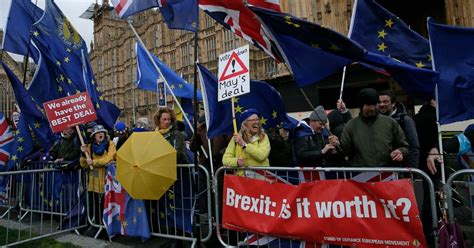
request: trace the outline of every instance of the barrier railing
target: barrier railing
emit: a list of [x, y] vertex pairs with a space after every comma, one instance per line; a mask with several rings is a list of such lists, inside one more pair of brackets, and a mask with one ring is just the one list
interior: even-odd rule
[[[448, 216], [449, 222], [453, 223], [455, 220], [454, 208], [453, 199], [453, 188], [454, 190], [453, 184], [455, 181], [455, 179], [463, 175], [470, 175], [474, 176], [474, 169], [463, 169], [465, 170], [461, 170], [457, 171], [450, 175], [450, 177], [448, 178], [444, 187], [444, 189], [448, 206]], [[468, 180], [464, 181], [464, 183], [468, 183], [470, 181]], [[458, 180], [457, 182], [458, 186], [460, 183]]]
[[[430, 222], [434, 231], [437, 227], [437, 217], [435, 192], [433, 183], [428, 175], [419, 169], [405, 168], [358, 168], [354, 167], [348, 168], [341, 168], [337, 167], [333, 168], [312, 168], [256, 167], [246, 167], [244, 171], [246, 177], [256, 178], [275, 182], [275, 177], [284, 178], [285, 183], [297, 184], [309, 181], [331, 179], [351, 179], [359, 181], [366, 181], [370, 178], [374, 181], [382, 181], [391, 178], [395, 179], [400, 178], [410, 178], [413, 186], [416, 174], [418, 176], [427, 183], [429, 189], [430, 207], [432, 218]], [[222, 167], [216, 171], [213, 184], [215, 195], [215, 206], [216, 230], [218, 239], [221, 244], [225, 246], [239, 246], [262, 245], [267, 246], [271, 244], [277, 247], [301, 245], [304, 241], [281, 239], [274, 237], [259, 235], [247, 232], [238, 232], [229, 230], [223, 228], [221, 223], [222, 195], [222, 186], [224, 174], [235, 171], [238, 168]], [[247, 238], [251, 236], [255, 243], [250, 243]], [[270, 177], [261, 172], [270, 172]], [[391, 175], [386, 174], [391, 172]]]
[[[194, 165], [188, 164], [179, 164], [177, 167], [177, 180], [160, 200], [156, 201], [145, 200], [145, 204], [151, 230], [151, 235], [176, 240], [190, 241], [194, 244], [198, 238], [194, 232], [193, 227], [193, 216], [196, 211], [200, 215], [199, 238], [204, 242], [209, 240], [212, 234], [213, 226], [212, 215], [210, 175], [205, 167], [199, 166], [199, 172], [195, 172]], [[87, 197], [88, 214], [87, 218], [90, 225], [98, 229], [94, 237], [97, 238], [101, 232], [105, 230], [105, 226], [102, 219], [103, 215], [104, 194], [102, 189], [102, 192], [88, 192]], [[194, 195], [194, 183], [196, 179], [200, 184], [200, 192], [196, 192], [196, 198]], [[96, 183], [103, 189], [103, 185], [98, 181], [92, 183]]]
[[[81, 201], [80, 192], [84, 189], [80, 179], [82, 174], [81, 171], [65, 171], [58, 169], [45, 168], [47, 169], [37, 169], [22, 171], [4, 172], [0, 173], [0, 177], [8, 177], [10, 181], [10, 190], [5, 194], [11, 205], [0, 221], [0, 231], [5, 238], [4, 240], [0, 240], [0, 245], [5, 246], [10, 246], [35, 240], [81, 228], [86, 226], [86, 222], [81, 222], [81, 213], [86, 210], [83, 206], [85, 202]], [[73, 186], [69, 185], [70, 181], [59, 180], [59, 177], [67, 178], [77, 180], [78, 183]], [[57, 189], [57, 191], [48, 191], [51, 189]], [[36, 199], [41, 199], [41, 201], [36, 201]], [[27, 218], [25, 214], [29, 214]]]

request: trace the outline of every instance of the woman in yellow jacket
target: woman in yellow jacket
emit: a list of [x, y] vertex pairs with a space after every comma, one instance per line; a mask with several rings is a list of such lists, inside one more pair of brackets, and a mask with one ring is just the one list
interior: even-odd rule
[[[234, 139], [229, 142], [223, 157], [223, 165], [230, 167], [266, 166], [269, 166], [269, 162], [268, 158], [270, 151], [270, 144], [268, 136], [265, 133], [262, 128], [260, 120], [261, 116], [257, 110], [253, 109], [248, 109], [240, 115], [239, 120], [241, 127], [240, 132], [234, 135]], [[240, 176], [244, 176], [244, 171], [239, 170], [235, 173]]]
[[[81, 146], [81, 150], [83, 154], [80, 160], [81, 167], [89, 170], [89, 176], [88, 191], [98, 193], [103, 193], [104, 190], [106, 167], [109, 163], [114, 161], [116, 151], [116, 147], [107, 134], [107, 130], [101, 125], [94, 126], [92, 134], [91, 133], [92, 144], [85, 145]], [[89, 153], [90, 157], [89, 159], [85, 157], [85, 153]]]

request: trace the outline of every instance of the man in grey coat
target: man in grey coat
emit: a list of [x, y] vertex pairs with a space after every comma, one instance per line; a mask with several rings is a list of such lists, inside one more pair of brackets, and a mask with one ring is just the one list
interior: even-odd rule
[[414, 168], [418, 168], [419, 163], [420, 151], [420, 146], [417, 133], [416, 126], [414, 121], [407, 113], [404, 105], [396, 101], [396, 97], [393, 91], [389, 90], [384, 90], [379, 92], [379, 102], [377, 106], [378, 111], [382, 114], [388, 116], [392, 117], [399, 124], [403, 131], [406, 137], [407, 141], [409, 145], [409, 152], [407, 156], [404, 161], [406, 166]]

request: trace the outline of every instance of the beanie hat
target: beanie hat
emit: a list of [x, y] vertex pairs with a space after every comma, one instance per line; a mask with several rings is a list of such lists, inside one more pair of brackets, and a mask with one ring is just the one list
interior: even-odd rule
[[328, 121], [327, 117], [325, 113], [324, 107], [320, 105], [319, 105], [312, 111], [309, 117], [310, 120], [312, 120], [326, 122]]
[[117, 133], [122, 133], [126, 132], [127, 128], [126, 124], [124, 122], [120, 121], [119, 121], [115, 124], [114, 129], [114, 131]]
[[365, 104], [372, 105], [376, 105], [379, 101], [379, 99], [378, 94], [376, 90], [372, 88], [365, 88], [360, 91], [359, 92], [357, 96], [358, 104], [358, 105], [361, 109]]
[[259, 112], [255, 109], [249, 109], [245, 111], [240, 115], [239, 119], [240, 125], [252, 115], [255, 114], [260, 118], [261, 116]]

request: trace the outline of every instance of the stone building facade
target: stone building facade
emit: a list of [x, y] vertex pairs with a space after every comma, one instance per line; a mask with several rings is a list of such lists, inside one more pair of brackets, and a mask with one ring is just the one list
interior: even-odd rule
[[[115, 103], [123, 111], [120, 119], [131, 125], [136, 118], [144, 116], [151, 118], [156, 108], [157, 102], [157, 93], [135, 89], [134, 84], [136, 78], [135, 37], [125, 20], [120, 20], [107, 0], [103, 0], [101, 5], [96, 5], [92, 18], [94, 22], [94, 37], [90, 55], [100, 90], [106, 99]], [[193, 33], [185, 31], [167, 29], [158, 10], [149, 10], [133, 16], [133, 25], [149, 51], [156, 55], [190, 83], [194, 82], [194, 69], [193, 64], [194, 52]], [[472, 0], [438, 0], [402, 1], [379, 0], [378, 2], [411, 25], [413, 29], [426, 36], [426, 16], [433, 16], [438, 22], [470, 27], [474, 26], [474, 4]], [[279, 0], [283, 11], [312, 22], [318, 23], [347, 35], [352, 13], [353, 0]], [[250, 66], [251, 78], [270, 82], [282, 93], [288, 112], [305, 111], [312, 109], [300, 91], [292, 81], [292, 77], [284, 64], [279, 64], [262, 52], [251, 46]], [[200, 10], [200, 20], [198, 36], [198, 60], [214, 73], [217, 73], [217, 57], [222, 53], [247, 44], [244, 40], [222, 27]], [[350, 105], [355, 103], [354, 95], [362, 87], [370, 86], [381, 89], [389, 87], [397, 89], [396, 83], [388, 77], [376, 74], [359, 66], [350, 66], [345, 81], [346, 102]], [[319, 84], [303, 88], [308, 100], [314, 105], [323, 103], [330, 109], [338, 98], [341, 73], [330, 77]], [[405, 97], [408, 105], [413, 104], [413, 99]]]

